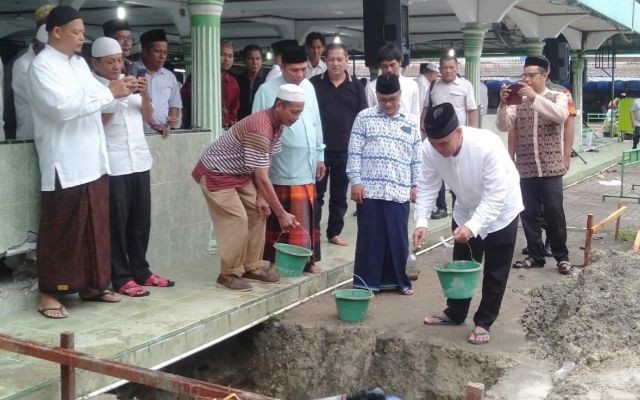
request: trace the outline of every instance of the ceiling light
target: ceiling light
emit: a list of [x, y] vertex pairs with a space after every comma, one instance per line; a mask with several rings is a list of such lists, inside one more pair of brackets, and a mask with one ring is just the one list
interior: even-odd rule
[[339, 44], [343, 42], [341, 40], [339, 36], [340, 35], [336, 35], [334, 39], [333, 38], [333, 43]]
[[267, 51], [266, 55], [266, 59], [268, 60], [272, 60], [273, 56], [273, 53], [271, 51]]
[[121, 20], [124, 20], [126, 17], [126, 9], [122, 6], [118, 6], [117, 9], [117, 18]]
[[452, 49], [449, 49], [447, 53], [448, 56], [450, 57], [454, 57], [455, 55], [455, 51], [452, 47]]

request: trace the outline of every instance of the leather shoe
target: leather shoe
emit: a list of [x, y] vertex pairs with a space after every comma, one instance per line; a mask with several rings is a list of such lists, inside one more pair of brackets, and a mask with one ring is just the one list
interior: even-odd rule
[[257, 273], [253, 271], [248, 271], [250, 272], [245, 272], [242, 276], [244, 279], [256, 281], [264, 283], [275, 283], [280, 280], [279, 275], [275, 274], [270, 274], [262, 271], [262, 272]]
[[217, 286], [227, 288], [236, 291], [251, 291], [252, 289], [251, 285], [242, 278], [234, 275], [225, 275], [219, 274], [217, 281]]
[[436, 211], [431, 213], [430, 219], [436, 220], [439, 219], [446, 218], [448, 215], [447, 211], [443, 209], [439, 209]]

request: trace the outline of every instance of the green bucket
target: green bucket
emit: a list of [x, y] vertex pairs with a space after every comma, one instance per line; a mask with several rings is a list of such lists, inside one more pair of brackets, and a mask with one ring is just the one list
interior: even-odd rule
[[453, 299], [468, 299], [472, 298], [475, 292], [482, 269], [482, 265], [474, 261], [461, 260], [434, 267], [437, 273], [445, 297]]
[[332, 293], [335, 299], [339, 319], [344, 322], [351, 323], [357, 323], [363, 321], [365, 318], [368, 310], [369, 300], [373, 298], [374, 294], [368, 290], [352, 288], [354, 289], [344, 289], [336, 290]]
[[303, 275], [304, 268], [310, 257], [313, 253], [312, 250], [303, 247], [282, 243], [275, 243], [274, 245], [275, 251], [275, 258], [276, 270], [281, 276], [296, 277]]

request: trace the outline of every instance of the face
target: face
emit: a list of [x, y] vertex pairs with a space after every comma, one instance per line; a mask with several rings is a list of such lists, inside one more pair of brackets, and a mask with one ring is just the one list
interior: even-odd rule
[[451, 157], [455, 155], [459, 152], [462, 142], [462, 129], [463, 128], [459, 127], [451, 133], [445, 137], [440, 139], [434, 139], [428, 138], [429, 142], [432, 146], [441, 156], [446, 157]]
[[401, 64], [396, 60], [383, 60], [385, 61], [381, 61], [378, 65], [380, 72], [381, 75], [385, 75], [392, 74], [398, 75], [400, 74], [400, 70]]
[[451, 82], [455, 80], [459, 71], [457, 62], [454, 60], [445, 60], [440, 63], [440, 68], [441, 79], [445, 82]]
[[62, 26], [54, 27], [51, 33], [54, 39], [56, 49], [67, 55], [80, 54], [85, 38], [84, 34], [85, 32], [84, 25], [82, 19], [76, 19]]
[[288, 83], [299, 85], [306, 77], [307, 63], [298, 63], [296, 64], [282, 64], [282, 72], [284, 80]]
[[275, 107], [275, 118], [281, 123], [286, 126], [290, 126], [294, 124], [299, 118], [303, 110], [304, 106], [304, 102], [289, 102], [287, 106], [283, 101], [278, 101]]
[[432, 82], [436, 80], [438, 76], [438, 72], [432, 71], [428, 71], [426, 75], [426, 79], [430, 82]]
[[144, 47], [142, 50], [142, 56], [144, 64], [150, 69], [157, 70], [164, 66], [167, 59], [168, 49], [168, 42], [158, 41], [153, 43], [152, 43], [150, 47], [145, 49]]
[[317, 64], [324, 50], [324, 47], [319, 39], [317, 39], [312, 41], [311, 45], [306, 47], [307, 54], [309, 59], [313, 64]]
[[248, 53], [244, 60], [245, 65], [248, 72], [252, 74], [255, 74], [259, 72], [262, 64], [262, 56], [260, 50], [255, 50]]
[[111, 80], [118, 80], [122, 67], [123, 59], [122, 54], [117, 54], [115, 55], [111, 55], [98, 58], [92, 58], [91, 61], [94, 67], [96, 74], [106, 79]]
[[133, 43], [133, 39], [131, 31], [125, 30], [121, 30], [114, 33], [113, 38], [120, 44], [122, 51], [122, 55], [125, 57], [129, 57], [132, 47]]
[[327, 52], [326, 61], [328, 73], [330, 77], [338, 77], [343, 76], [347, 66], [348, 60], [346, 53], [343, 49], [339, 48], [335, 48], [330, 50]]
[[539, 91], [543, 89], [545, 85], [545, 82], [547, 77], [547, 73], [542, 73], [542, 69], [536, 66], [528, 66], [523, 68], [522, 81], [529, 86], [531, 86], [535, 91]]
[[382, 111], [386, 115], [391, 117], [396, 115], [400, 108], [400, 103], [401, 93], [400, 91], [392, 94], [384, 94], [376, 93], [377, 98], [379, 106]]
[[229, 45], [223, 45], [221, 48], [221, 67], [223, 71], [227, 71], [232, 67], [234, 55], [233, 54], [233, 47]]

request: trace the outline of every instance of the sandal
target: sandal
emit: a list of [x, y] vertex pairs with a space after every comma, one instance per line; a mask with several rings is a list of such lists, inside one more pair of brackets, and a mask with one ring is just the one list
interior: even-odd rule
[[490, 339], [490, 332], [482, 327], [476, 326], [469, 337], [468, 340], [469, 343], [475, 345], [483, 345], [489, 343]]
[[118, 289], [118, 293], [132, 297], [142, 297], [147, 296], [151, 293], [145, 289], [141, 286], [132, 280], [130, 280], [124, 284]]
[[557, 265], [557, 267], [560, 273], [564, 275], [569, 275], [571, 274], [573, 270], [573, 266], [570, 261], [566, 260], [562, 261], [560, 261]]
[[[443, 325], [447, 326], [454, 325], [463, 325], [465, 321], [461, 322], [456, 322], [450, 319], [447, 315], [443, 312], [438, 314], [434, 314], [424, 319], [424, 324], [429, 325]], [[431, 319], [431, 321], [428, 320]]]
[[102, 302], [109, 303], [117, 303], [121, 301], [120, 297], [116, 293], [111, 290], [106, 289], [105, 291], [99, 292], [93, 295], [84, 297], [80, 294], [80, 299], [84, 301]]
[[[68, 317], [68, 313], [65, 307], [61, 305], [58, 307], [51, 307], [39, 309], [37, 311], [42, 315], [47, 318], [54, 319], [63, 319]], [[54, 315], [47, 312], [52, 312], [50, 311], [55, 311], [59, 312], [59, 315]]]
[[512, 266], [512, 268], [519, 269], [523, 269], [540, 268], [544, 267], [544, 262], [541, 262], [537, 261], [531, 257], [528, 257], [521, 261], [516, 261]]
[[166, 278], [161, 277], [155, 274], [151, 274], [147, 280], [141, 285], [144, 286], [167, 287], [171, 287], [175, 285], [175, 282]]
[[415, 291], [411, 288], [406, 288], [408, 289], [401, 290], [400, 293], [402, 295], [410, 296], [415, 294]]

